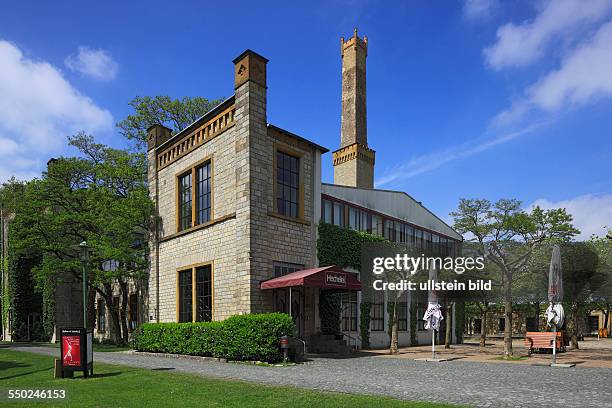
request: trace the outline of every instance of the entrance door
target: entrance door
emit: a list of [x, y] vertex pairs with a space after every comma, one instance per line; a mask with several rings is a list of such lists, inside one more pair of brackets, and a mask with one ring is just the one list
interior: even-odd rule
[[[295, 335], [300, 338], [304, 336], [304, 288], [293, 287], [295, 288], [291, 288], [291, 295], [289, 289], [274, 289], [274, 302], [275, 312], [277, 312], [289, 314], [289, 310], [291, 309], [291, 313], [295, 326], [296, 331]], [[288, 307], [291, 302], [291, 308]]]

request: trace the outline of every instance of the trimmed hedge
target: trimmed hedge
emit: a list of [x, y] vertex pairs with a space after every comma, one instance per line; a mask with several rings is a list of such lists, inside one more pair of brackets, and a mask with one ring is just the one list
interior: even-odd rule
[[284, 335], [293, 335], [294, 325], [290, 316], [282, 313], [268, 313], [266, 314], [250, 314], [233, 316], [223, 321], [194, 323], [147, 323], [142, 325], [134, 336], [133, 345], [134, 349], [140, 351], [205, 356], [220, 358], [237, 361], [257, 361], [276, 362], [282, 360], [282, 354], [279, 345], [280, 337]]

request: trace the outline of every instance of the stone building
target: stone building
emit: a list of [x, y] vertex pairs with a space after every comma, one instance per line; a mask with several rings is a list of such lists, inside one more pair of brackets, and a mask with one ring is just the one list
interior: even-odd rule
[[[321, 158], [328, 148], [267, 122], [267, 59], [249, 49], [234, 59], [234, 94], [181, 132], [173, 135], [169, 129], [157, 124], [148, 129], [148, 174], [151, 198], [155, 201], [160, 220], [157, 237], [150, 245], [151, 272], [149, 282], [148, 317], [151, 322], [178, 322], [220, 320], [237, 314], [279, 311], [293, 314], [299, 337], [310, 341], [321, 332], [318, 304], [321, 291], [351, 287], [343, 298], [343, 332], [352, 338], [358, 337], [360, 295], [357, 289], [359, 271], [347, 271], [318, 263], [316, 248], [318, 223], [325, 222], [376, 234], [420, 248], [436, 248], [442, 253], [453, 253], [462, 237], [418, 202], [404, 192], [374, 189], [375, 152], [368, 145], [366, 117], [366, 76], [367, 38], [361, 39], [356, 32], [349, 40], [341, 40], [342, 72], [342, 129], [339, 149], [333, 152], [334, 184], [321, 183]], [[382, 295], [372, 306], [371, 342], [375, 347], [388, 345], [386, 301]], [[409, 317], [407, 310], [401, 312], [400, 344], [409, 343]], [[428, 341], [428, 335], [421, 328], [423, 340]]]

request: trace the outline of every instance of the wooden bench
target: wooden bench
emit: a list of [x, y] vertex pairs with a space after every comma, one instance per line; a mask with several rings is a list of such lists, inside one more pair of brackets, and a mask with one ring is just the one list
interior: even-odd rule
[[[525, 347], [528, 348], [528, 353], [531, 354], [534, 350], [545, 349], [553, 349], [553, 340], [555, 332], [527, 332], [525, 336]], [[557, 337], [556, 342], [556, 347], [558, 351], [565, 351], [565, 337], [562, 331], [556, 332]]]

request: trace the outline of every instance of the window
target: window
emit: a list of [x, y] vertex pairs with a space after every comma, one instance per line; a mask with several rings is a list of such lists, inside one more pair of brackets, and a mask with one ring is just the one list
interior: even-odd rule
[[298, 158], [277, 150], [276, 171], [276, 179], [277, 185], [276, 187], [277, 213], [294, 218], [298, 218], [298, 200], [299, 178], [299, 158]]
[[374, 291], [372, 298], [371, 310], [370, 327], [371, 331], [384, 331], [384, 291]]
[[196, 178], [197, 182], [196, 189], [196, 225], [204, 224], [210, 221], [211, 211], [211, 178], [210, 163], [207, 163], [199, 167], [196, 167]]
[[405, 228], [405, 237], [406, 235], [405, 241], [408, 245], [413, 246], [414, 246], [414, 228], [410, 226], [406, 225]]
[[425, 322], [423, 319], [426, 309], [426, 305], [424, 304], [417, 304], [417, 330], [420, 331], [425, 331]]
[[385, 219], [384, 222], [384, 237], [389, 240], [393, 242], [395, 242], [395, 232], [394, 221]]
[[128, 327], [130, 331], [135, 330], [137, 326], [138, 322], [138, 295], [134, 293], [129, 295], [129, 300], [128, 304], [129, 304]]
[[430, 253], [430, 252], [432, 249], [432, 234], [429, 232], [424, 232], [423, 235], [423, 248], [426, 252]]
[[343, 227], [344, 225], [344, 205], [340, 203], [334, 202], [333, 205], [333, 224], [339, 226]]
[[360, 228], [360, 221], [359, 210], [353, 207], [349, 207], [349, 228], [353, 229], [354, 230], [359, 230]]
[[500, 332], [504, 332], [505, 330], [505, 318], [499, 318], [498, 323], [498, 331]]
[[278, 262], [274, 262], [274, 277], [278, 277], [283, 276], [296, 271], [303, 269], [304, 267], [303, 265], [287, 263]]
[[209, 321], [213, 320], [214, 303], [213, 268], [212, 264], [199, 264], [177, 272], [178, 297], [177, 302], [177, 318], [178, 322], [188, 322]]
[[192, 322], [193, 318], [192, 297], [192, 269], [180, 271], [178, 273], [178, 322]]
[[434, 255], [439, 255], [441, 254], [440, 243], [440, 238], [438, 235], [432, 234], [432, 250]]
[[190, 172], [179, 177], [179, 213], [178, 217], [179, 221], [179, 230], [184, 230], [190, 228], [192, 225], [191, 220], [192, 222], [192, 173]]
[[398, 317], [398, 330], [401, 331], [407, 331], [408, 329], [408, 303], [404, 301], [398, 303], [398, 311], [397, 309]]
[[322, 202], [322, 218], [323, 222], [330, 224], [332, 224], [332, 218], [333, 220], [332, 213], [332, 202], [328, 200], [323, 199]]
[[204, 162], [200, 162], [177, 177], [177, 230], [182, 231], [198, 225], [206, 224], [212, 220], [212, 160], [207, 158]]
[[383, 225], [383, 218], [377, 215], [372, 215], [371, 220], [371, 228], [372, 232], [374, 235], [383, 236], [383, 230], [384, 232]]
[[212, 300], [213, 296], [212, 291], [212, 269], [210, 264], [205, 266], [197, 267], [195, 271], [196, 287], [196, 321], [212, 321]]
[[415, 247], [418, 249], [422, 249], [424, 248], [423, 241], [423, 231], [416, 229], [415, 232]]
[[357, 301], [357, 293], [353, 291], [349, 292], [342, 292], [340, 296], [342, 323], [342, 331], [357, 331], [357, 312], [358, 308]]
[[105, 303], [103, 299], [98, 299], [97, 314], [97, 331], [100, 333], [104, 333], [106, 330], [106, 308]]

